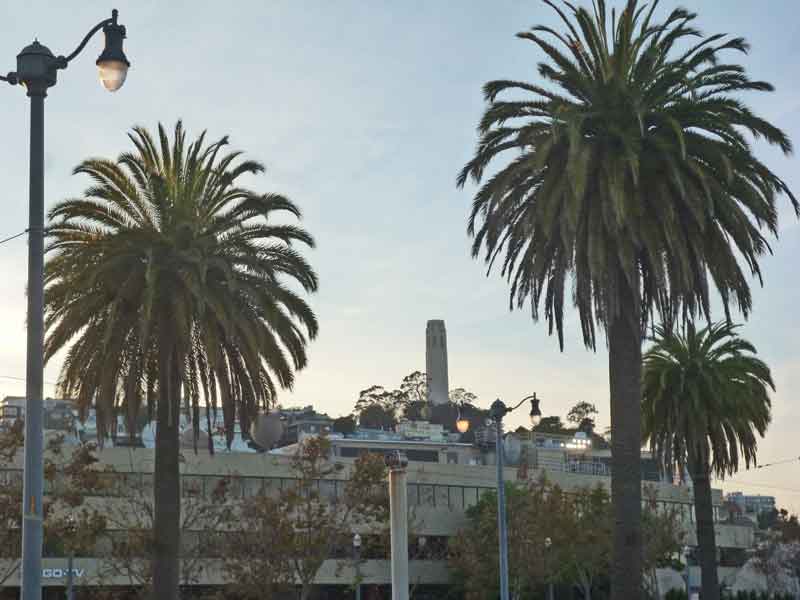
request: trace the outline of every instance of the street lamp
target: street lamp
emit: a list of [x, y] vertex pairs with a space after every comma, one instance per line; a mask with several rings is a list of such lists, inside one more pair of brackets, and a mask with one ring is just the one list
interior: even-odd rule
[[361, 536], [356, 532], [353, 537], [353, 548], [355, 565], [356, 579], [355, 594], [356, 600], [361, 600], [360, 564], [361, 549], [362, 541]]
[[[533, 426], [537, 426], [541, 418], [541, 411], [539, 405], [539, 401], [535, 393], [524, 398], [517, 404], [510, 408], [499, 399], [495, 400], [490, 407], [489, 415], [495, 426], [496, 434], [495, 445], [496, 449], [498, 516], [500, 572], [500, 600], [509, 600], [508, 565], [508, 548], [503, 463], [502, 419], [510, 412], [518, 408], [526, 401], [531, 400], [531, 409], [529, 415]], [[457, 421], [460, 433], [465, 433], [468, 428], [468, 420], [463, 432]], [[462, 421], [461, 416], [458, 421]]]
[[461, 434], [465, 433], [469, 430], [470, 423], [465, 413], [465, 407], [462, 402], [458, 407], [458, 416], [456, 421], [456, 425], [457, 431]]
[[77, 526], [76, 521], [73, 515], [68, 515], [66, 518], [66, 527], [65, 527], [69, 545], [68, 552], [67, 575], [67, 589], [66, 600], [74, 600], [74, 586], [73, 582], [74, 560], [74, 548], [72, 544], [76, 531]]
[[[552, 541], [550, 537], [546, 537], [544, 540], [545, 554], [546, 554], [547, 576], [550, 577], [550, 550], [552, 545]], [[553, 582], [549, 581], [547, 586], [548, 588], [548, 600], [554, 600], [554, 595]]]
[[130, 64], [122, 50], [125, 28], [117, 22], [118, 11], [113, 9], [111, 18], [103, 20], [90, 30], [75, 50], [67, 56], [54, 56], [48, 48], [36, 41], [23, 49], [17, 56], [17, 70], [0, 78], [12, 85], [21, 84], [27, 91], [31, 106], [30, 127], [30, 162], [28, 250], [26, 395], [22, 543], [22, 600], [39, 600], [41, 596], [41, 563], [43, 532], [42, 526], [43, 456], [43, 355], [44, 329], [43, 319], [44, 219], [44, 102], [48, 88], [56, 84], [58, 70], [64, 69], [85, 47], [92, 36], [102, 29], [105, 35], [105, 47], [96, 62], [103, 87], [114, 92], [123, 84]]

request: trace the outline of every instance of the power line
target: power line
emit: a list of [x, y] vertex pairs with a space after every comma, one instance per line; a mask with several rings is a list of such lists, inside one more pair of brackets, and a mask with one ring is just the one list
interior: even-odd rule
[[736, 483], [750, 486], [757, 487], [772, 489], [796, 494], [800, 494], [800, 489], [794, 488], [789, 488], [761, 483], [741, 481], [737, 481]]
[[754, 469], [756, 470], [776, 465], [785, 464], [793, 462], [800, 461], [800, 457], [795, 457], [786, 459], [763, 464], [764, 465], [757, 465]]
[[[25, 382], [26, 380], [25, 378], [21, 377], [2, 375], [0, 375], [0, 379], [5, 379], [18, 381]], [[55, 386], [59, 385], [57, 383], [48, 381], [47, 381], [42, 382], [48, 385]]]
[[28, 233], [28, 229], [26, 229], [21, 232], [17, 234], [11, 236], [4, 239], [0, 240], [0, 244], [3, 244], [7, 242], [11, 241]]

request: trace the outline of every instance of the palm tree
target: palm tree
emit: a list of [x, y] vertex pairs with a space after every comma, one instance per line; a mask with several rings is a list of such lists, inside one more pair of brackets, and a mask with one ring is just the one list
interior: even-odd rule
[[747, 467], [756, 462], [757, 434], [763, 437], [770, 420], [769, 389], [775, 390], [768, 366], [756, 357], [756, 348], [736, 334], [736, 327], [726, 323], [713, 324], [698, 331], [690, 321], [682, 334], [668, 331], [662, 327], [656, 327], [653, 346], [645, 353], [643, 364], [642, 406], [644, 439], [649, 441], [654, 457], [668, 473], [676, 469], [682, 478], [687, 470], [693, 480], [697, 535], [702, 575], [702, 598], [719, 598], [716, 550], [710, 476], [724, 477], [738, 470], [740, 455]]
[[237, 421], [245, 432], [255, 411], [271, 404], [278, 389], [292, 386], [295, 371], [306, 366], [306, 343], [317, 335], [317, 319], [297, 290], [315, 291], [318, 278], [294, 245], [314, 246], [312, 237], [301, 228], [275, 219], [283, 212], [299, 219], [300, 210], [284, 196], [257, 193], [239, 185], [240, 177], [264, 171], [259, 163], [242, 159], [239, 152], [222, 153], [227, 137], [208, 145], [204, 133], [190, 144], [179, 121], [171, 141], [160, 124], [157, 140], [141, 127], [128, 134], [136, 150], [121, 154], [117, 161], [91, 159], [79, 164], [74, 173], [88, 175], [94, 183], [79, 198], [64, 200], [50, 211], [48, 262], [46, 268], [46, 359], [68, 346], [59, 379], [63, 394], [76, 398], [82, 411], [95, 405], [102, 440], [112, 415], [121, 407], [132, 422], [142, 409], [157, 417], [154, 488], [156, 545], [152, 554], [154, 598], [177, 598], [180, 537], [179, 413], [190, 412], [197, 437], [201, 404], [205, 406], [207, 418], [221, 405], [229, 444]]
[[594, 350], [598, 326], [605, 331], [609, 354], [615, 524], [612, 578], [614, 599], [630, 600], [640, 596], [642, 542], [641, 537], [640, 420], [641, 346], [646, 323], [657, 310], [668, 323], [681, 315], [710, 314], [710, 283], [714, 284], [727, 314], [733, 304], [747, 317], [752, 305], [746, 270], [760, 278], [758, 259], [770, 248], [761, 230], [777, 233], [776, 197], [785, 192], [799, 215], [800, 207], [785, 183], [754, 156], [746, 135], [766, 140], [788, 154], [793, 148], [783, 131], [760, 118], [736, 97], [741, 92], [773, 90], [769, 83], [749, 80], [742, 67], [722, 60], [730, 52], [747, 52], [745, 40], [721, 35], [704, 36], [692, 25], [697, 15], [681, 8], [674, 10], [660, 23], [655, 16], [658, 0], [646, 5], [629, 0], [620, 13], [608, 11], [604, 0], [595, 0], [592, 9], [546, 0], [563, 22], [563, 32], [542, 25], [517, 35], [542, 50], [548, 59], [537, 66], [542, 83], [507, 80], [490, 81], [483, 88], [488, 107], [478, 127], [480, 138], [475, 154], [458, 176], [459, 187], [469, 179], [482, 184], [475, 195], [468, 227], [474, 257], [484, 256], [490, 272], [497, 261], [510, 286], [510, 308], [529, 306], [535, 321], [542, 311], [563, 350], [565, 309], [570, 297], [578, 313], [584, 344]]

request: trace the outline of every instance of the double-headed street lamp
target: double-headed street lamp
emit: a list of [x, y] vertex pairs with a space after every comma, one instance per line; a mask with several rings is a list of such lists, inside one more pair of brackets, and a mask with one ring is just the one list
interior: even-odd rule
[[[537, 426], [541, 418], [541, 412], [538, 400], [535, 393], [524, 398], [517, 404], [509, 409], [499, 398], [492, 403], [489, 411], [489, 415], [495, 426], [496, 440], [497, 492], [498, 511], [500, 586], [500, 600], [509, 600], [508, 565], [508, 549], [504, 482], [503, 463], [503, 452], [502, 419], [510, 412], [518, 408], [529, 399], [531, 403], [530, 418], [533, 426]], [[469, 422], [461, 405], [456, 425], [459, 432], [464, 434], [469, 428]]]
[[22, 600], [39, 600], [41, 596], [43, 521], [42, 503], [43, 481], [43, 349], [44, 338], [43, 307], [44, 280], [44, 101], [48, 89], [56, 84], [58, 71], [66, 68], [85, 47], [94, 34], [102, 30], [105, 36], [105, 47], [96, 62], [102, 84], [108, 91], [116, 91], [123, 85], [130, 64], [123, 51], [123, 41], [126, 35], [125, 27], [117, 22], [117, 10], [113, 10], [111, 18], [103, 20], [90, 30], [75, 50], [67, 56], [54, 56], [48, 48], [36, 41], [23, 49], [17, 56], [17, 70], [0, 78], [12, 85], [21, 84], [27, 91], [31, 106], [30, 129], [30, 161], [28, 249], [26, 394], [24, 465], [22, 565]]

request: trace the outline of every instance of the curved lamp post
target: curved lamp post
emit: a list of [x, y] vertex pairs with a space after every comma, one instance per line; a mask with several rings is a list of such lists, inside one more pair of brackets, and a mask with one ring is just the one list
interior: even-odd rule
[[[518, 408], [526, 401], [531, 401], [530, 419], [533, 426], [537, 426], [541, 418], [541, 411], [539, 405], [539, 401], [535, 393], [524, 398], [517, 404], [510, 408], [499, 399], [494, 401], [489, 410], [489, 415], [495, 426], [496, 436], [497, 493], [498, 511], [500, 585], [500, 600], [509, 600], [508, 565], [508, 550], [503, 461], [502, 419], [510, 412]], [[464, 413], [462, 404], [459, 408], [459, 413], [456, 425], [459, 433], [465, 433], [469, 427], [469, 422]]]
[[31, 106], [30, 127], [30, 167], [28, 247], [26, 396], [24, 466], [22, 565], [22, 600], [37, 600], [41, 598], [41, 562], [43, 531], [42, 495], [43, 487], [43, 354], [44, 328], [43, 320], [44, 216], [44, 101], [48, 89], [57, 83], [57, 71], [66, 69], [98, 31], [102, 30], [105, 36], [105, 47], [96, 62], [102, 85], [109, 91], [117, 91], [124, 82], [130, 64], [123, 51], [123, 41], [126, 35], [125, 27], [117, 23], [118, 10], [113, 10], [111, 18], [105, 19], [92, 28], [73, 52], [66, 56], [54, 56], [48, 48], [36, 41], [23, 49], [17, 56], [17, 70], [0, 78], [12, 85], [22, 85], [27, 91]]

